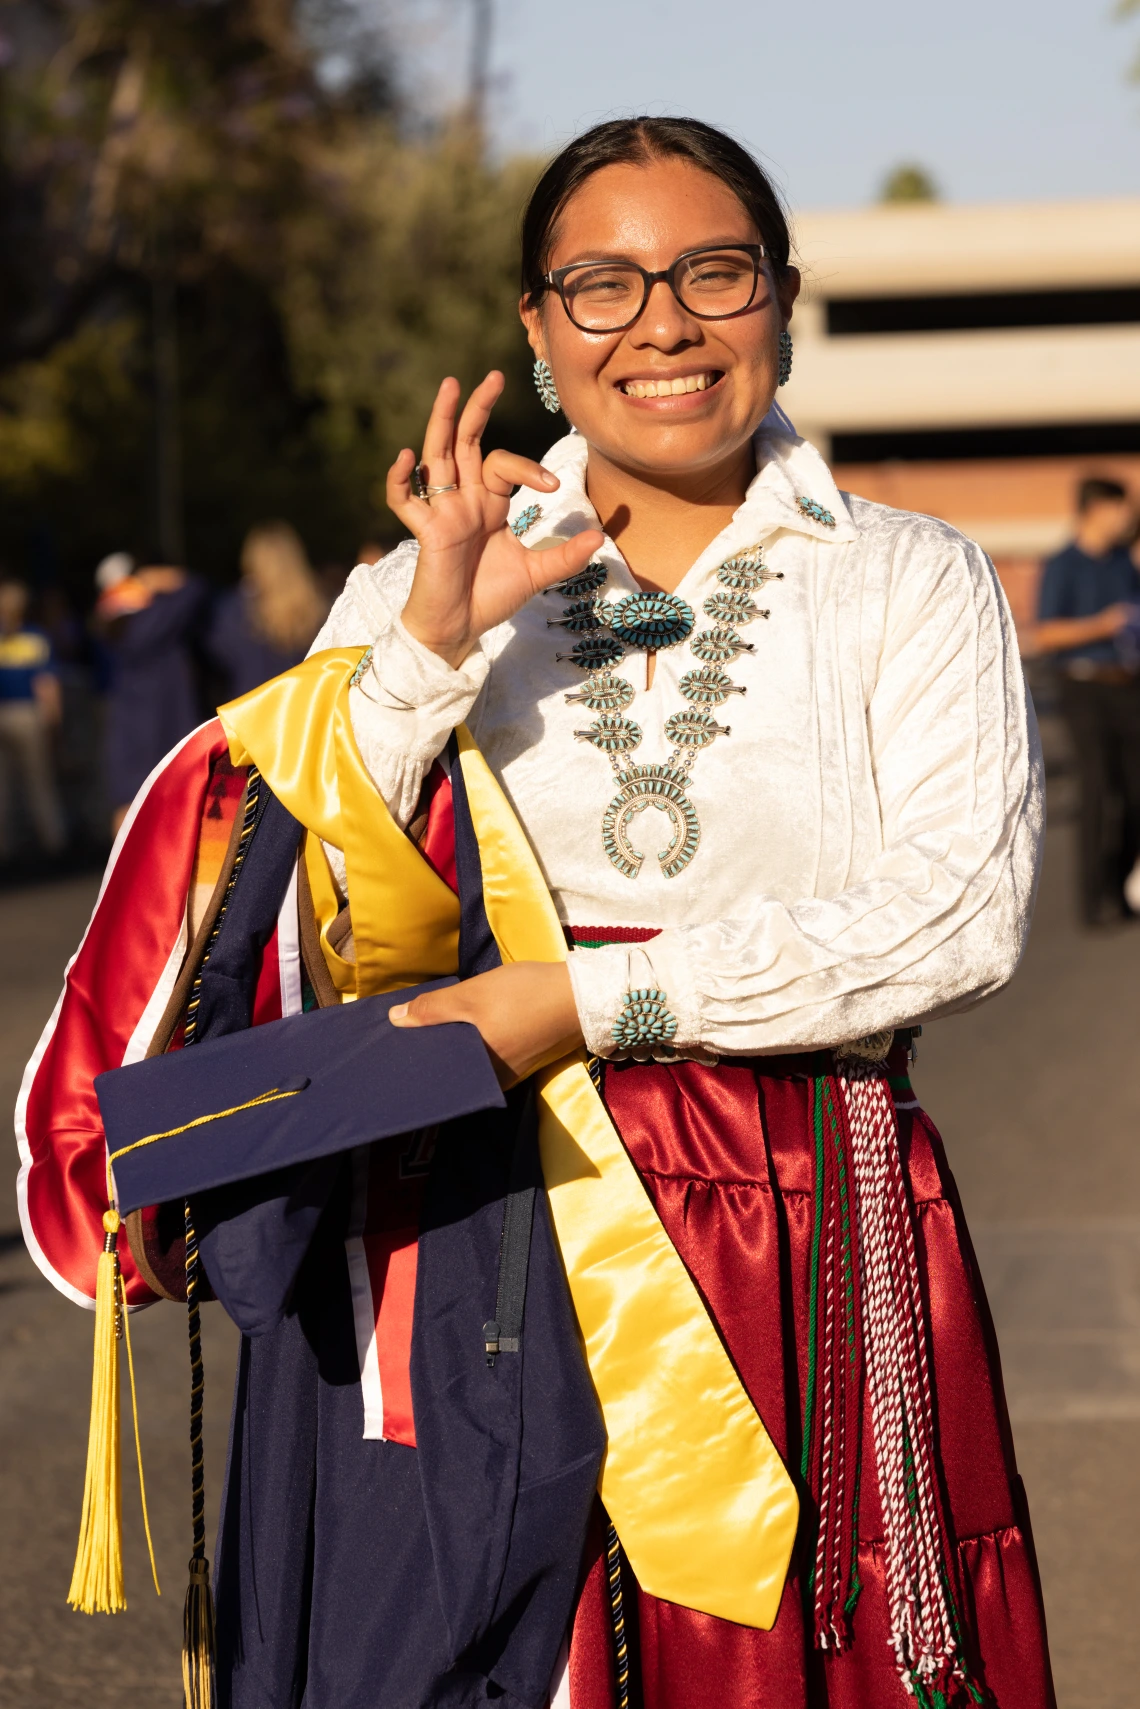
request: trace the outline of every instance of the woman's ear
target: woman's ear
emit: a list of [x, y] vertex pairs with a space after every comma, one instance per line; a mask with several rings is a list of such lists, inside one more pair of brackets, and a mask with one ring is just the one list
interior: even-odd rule
[[791, 317], [794, 304], [801, 290], [801, 275], [798, 268], [788, 265], [779, 276], [776, 293], [785, 326]]
[[533, 352], [537, 359], [546, 360], [546, 351], [542, 333], [541, 309], [530, 302], [528, 297], [524, 295], [519, 302], [519, 315], [527, 333], [527, 338]]

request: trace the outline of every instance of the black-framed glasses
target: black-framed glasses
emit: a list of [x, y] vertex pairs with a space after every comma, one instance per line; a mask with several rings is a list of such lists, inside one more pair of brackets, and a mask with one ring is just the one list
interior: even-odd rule
[[696, 249], [682, 254], [666, 269], [652, 273], [628, 260], [578, 262], [544, 274], [544, 283], [558, 293], [571, 323], [586, 332], [615, 332], [625, 330], [641, 316], [653, 285], [665, 281], [682, 307], [697, 318], [711, 320], [730, 317], [747, 309], [754, 299], [765, 251], [763, 244], [739, 244]]

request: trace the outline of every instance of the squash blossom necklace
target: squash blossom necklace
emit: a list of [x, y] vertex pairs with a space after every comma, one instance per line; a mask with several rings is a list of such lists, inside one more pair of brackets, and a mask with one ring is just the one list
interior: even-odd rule
[[[650, 806], [663, 810], [671, 821], [672, 840], [656, 855], [665, 878], [675, 877], [691, 863], [700, 842], [701, 825], [688, 793], [693, 762], [719, 735], [730, 735], [731, 727], [717, 723], [716, 712], [731, 694], [747, 692], [729, 678], [724, 666], [755, 647], [738, 633], [739, 627], [770, 614], [755, 604], [752, 594], [783, 573], [767, 570], [758, 545], [727, 559], [716, 572], [721, 588], [704, 601], [703, 610], [714, 626], [692, 635], [697, 622], [692, 608], [676, 594], [640, 591], [610, 604], [602, 594], [609, 570], [598, 561], [547, 591], [569, 600], [561, 617], [547, 621], [579, 636], [571, 652], [556, 656], [589, 673], [583, 687], [565, 697], [599, 715], [588, 728], [574, 733], [609, 758], [618, 788], [602, 819], [602, 843], [609, 860], [625, 877], [636, 878], [646, 857], [631, 841], [632, 820]], [[690, 650], [699, 663], [683, 675], [678, 688], [688, 704], [666, 718], [663, 731], [672, 751], [664, 764], [635, 764], [629, 758], [642, 742], [642, 728], [625, 714], [636, 694], [631, 683], [614, 673], [627, 651], [655, 652], [680, 645], [691, 637]]]

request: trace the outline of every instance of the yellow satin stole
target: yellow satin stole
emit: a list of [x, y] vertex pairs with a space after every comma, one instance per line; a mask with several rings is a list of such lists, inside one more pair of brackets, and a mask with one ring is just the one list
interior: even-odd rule
[[[538, 1074], [539, 1143], [551, 1214], [608, 1440], [598, 1488], [641, 1586], [657, 1597], [749, 1626], [770, 1629], [777, 1615], [799, 1517], [796, 1491], [720, 1340], [696, 1288], [671, 1243], [590, 1078], [580, 1050]], [[364, 649], [340, 649], [321, 653], [220, 710], [234, 765], [256, 764], [276, 795], [307, 829], [305, 856], [332, 976], [343, 997], [391, 990], [457, 971], [458, 901], [395, 824], [365, 770], [351, 730], [347, 689]], [[480, 850], [487, 917], [504, 962], [565, 960], [565, 938], [532, 849], [495, 779], [465, 728], [458, 731], [461, 767]], [[337, 902], [320, 841], [344, 851], [357, 957], [355, 968], [335, 955], [326, 936]]]

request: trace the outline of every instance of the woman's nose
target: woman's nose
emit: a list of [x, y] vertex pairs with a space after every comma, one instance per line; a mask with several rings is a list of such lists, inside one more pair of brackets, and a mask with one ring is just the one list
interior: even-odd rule
[[683, 341], [690, 341], [698, 335], [698, 323], [678, 299], [666, 280], [658, 280], [650, 288], [642, 314], [631, 330], [635, 343], [667, 343], [670, 348]]

